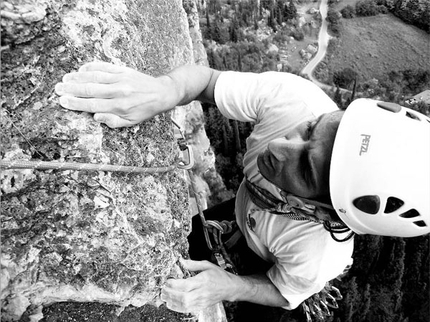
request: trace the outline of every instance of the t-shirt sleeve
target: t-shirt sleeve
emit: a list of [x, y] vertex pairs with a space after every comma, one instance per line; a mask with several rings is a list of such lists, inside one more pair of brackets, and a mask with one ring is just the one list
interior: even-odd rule
[[[276, 262], [267, 273], [268, 277], [289, 303], [285, 308], [290, 310], [295, 308], [302, 302], [314, 294], [320, 292], [324, 287], [326, 283], [343, 273], [345, 267], [352, 264], [353, 240], [342, 243], [334, 242], [328, 233], [321, 231], [313, 234], [314, 239], [310, 240], [303, 236], [297, 238], [297, 243], [291, 243], [288, 247], [281, 242], [272, 244], [272, 249], [276, 258]], [[315, 253], [313, 249], [319, 249]]]
[[276, 263], [266, 274], [268, 277], [277, 288], [284, 298], [288, 301], [288, 305], [282, 308], [289, 310], [292, 310], [296, 308], [305, 300], [314, 294], [317, 293], [323, 289], [325, 283], [315, 283], [303, 277], [291, 275], [288, 274], [283, 266]]
[[222, 114], [227, 118], [234, 119], [245, 122], [257, 122], [258, 116], [261, 112], [267, 94], [260, 87], [261, 81], [261, 77], [259, 74], [251, 73], [227, 72], [223, 72], [219, 77], [215, 86], [215, 101]]
[[268, 72], [257, 74], [228, 71], [221, 73], [215, 86], [215, 101], [220, 111], [225, 117], [245, 122], [259, 123], [269, 111], [272, 118], [275, 114], [294, 117], [303, 113], [303, 109], [317, 117], [324, 113], [330, 112], [338, 108], [331, 99], [317, 86], [308, 80], [293, 74], [278, 72]]

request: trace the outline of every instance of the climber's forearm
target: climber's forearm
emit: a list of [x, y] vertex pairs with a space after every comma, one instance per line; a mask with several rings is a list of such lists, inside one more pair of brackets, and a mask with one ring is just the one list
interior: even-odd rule
[[262, 274], [261, 275], [241, 276], [237, 276], [238, 280], [235, 286], [236, 291], [233, 300], [236, 301], [245, 301], [259, 304], [267, 306], [280, 307], [287, 306], [288, 302], [287, 301], [269, 279], [266, 275]]
[[238, 276], [230, 273], [207, 261], [203, 261], [183, 260], [183, 267], [198, 274], [186, 279], [169, 279], [166, 283], [166, 287], [162, 290], [161, 299], [166, 302], [168, 308], [180, 312], [196, 312], [213, 305], [223, 300], [230, 301], [246, 301], [269, 306], [279, 307], [286, 306], [288, 303], [273, 284], [264, 274], [248, 276]]
[[214, 104], [214, 90], [215, 84], [220, 72], [204, 66], [190, 65], [185, 65], [175, 69], [160, 78], [170, 84], [172, 92], [167, 94], [175, 94], [175, 105], [185, 105], [194, 100], [198, 100]]

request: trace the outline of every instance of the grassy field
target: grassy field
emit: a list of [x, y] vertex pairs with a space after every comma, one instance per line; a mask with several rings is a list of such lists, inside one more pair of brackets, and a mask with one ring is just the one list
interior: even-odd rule
[[367, 17], [363, 17], [351, 19], [342, 19], [343, 28], [344, 28], [337, 47], [331, 55], [326, 56], [325, 60], [328, 64], [328, 69], [333, 72], [348, 67], [352, 68], [359, 74], [362, 81], [383, 76], [392, 70], [419, 69], [430, 70], [430, 35], [424, 31], [413, 26], [405, 23], [396, 17], [390, 14]]

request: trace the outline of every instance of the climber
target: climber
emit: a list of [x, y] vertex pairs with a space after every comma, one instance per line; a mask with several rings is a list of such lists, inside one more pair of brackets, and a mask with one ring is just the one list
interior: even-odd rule
[[[423, 235], [430, 232], [430, 212], [428, 200], [430, 193], [430, 120], [424, 115], [397, 105], [364, 99], [355, 100], [345, 112], [339, 110], [332, 100], [319, 88], [311, 82], [293, 74], [270, 72], [260, 74], [216, 71], [202, 66], [182, 66], [165, 75], [155, 78], [128, 68], [100, 62], [84, 64], [78, 72], [66, 74], [56, 88], [61, 106], [71, 110], [94, 113], [94, 119], [112, 128], [132, 126], [179, 105], [184, 105], [196, 100], [215, 104], [225, 117], [256, 124], [247, 141], [247, 152], [244, 158], [244, 181], [236, 194], [236, 198], [207, 211], [208, 216], [235, 218], [244, 237], [246, 275], [234, 275], [207, 261], [195, 260], [183, 260], [186, 269], [200, 273], [186, 279], [168, 279], [161, 297], [170, 309], [180, 312], [195, 312], [223, 300], [249, 302], [292, 310], [310, 296], [320, 291], [328, 281], [338, 276], [351, 261], [354, 233], [405, 237]], [[199, 259], [199, 250], [190, 245], [191, 258]], [[189, 239], [199, 238], [199, 233], [194, 227]]]

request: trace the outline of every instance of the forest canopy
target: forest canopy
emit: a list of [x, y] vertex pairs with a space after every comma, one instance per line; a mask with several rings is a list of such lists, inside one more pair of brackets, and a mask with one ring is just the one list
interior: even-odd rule
[[[425, 236], [405, 239], [364, 235], [355, 237], [354, 263], [348, 274], [335, 283], [341, 289], [344, 299], [340, 303], [340, 307], [328, 321], [345, 322], [349, 321], [370, 322], [427, 322], [429, 318], [429, 236]], [[302, 30], [295, 27], [294, 20], [285, 11], [291, 4], [297, 7], [300, 1], [260, 1], [260, 7], [255, 5], [256, 1], [243, 1], [232, 11], [227, 10], [223, 3], [232, 3], [236, 1], [224, 1], [210, 0], [206, 11], [201, 14], [201, 21], [206, 22], [204, 27], [205, 43], [210, 66], [220, 70], [231, 70], [257, 72], [276, 70], [279, 63], [279, 54], [268, 51], [269, 45], [285, 42], [287, 38], [295, 35], [299, 40]], [[333, 85], [351, 89], [357, 97], [365, 97], [405, 104], [405, 99], [430, 87], [430, 71], [417, 68], [401, 70], [387, 70], [385, 75], [377, 79], [359, 79], [357, 71], [350, 68], [333, 71]], [[216, 154], [217, 168], [231, 192], [236, 191], [243, 177], [242, 170], [242, 161], [245, 150], [245, 141], [254, 125], [225, 119], [216, 109], [205, 108], [206, 130]], [[332, 21], [340, 21], [339, 17], [347, 18], [390, 11], [405, 21], [416, 25], [428, 31], [430, 20], [428, 7], [430, 2], [415, 0], [360, 0], [355, 7], [346, 5], [339, 16], [334, 12], [331, 16]], [[245, 32], [246, 28], [261, 28], [261, 21], [272, 29], [274, 35], [272, 43], [261, 41], [251, 34]], [[352, 97], [336, 97], [337, 91], [333, 90], [328, 92], [341, 107], [347, 107]], [[415, 109], [430, 116], [429, 104], [418, 103], [408, 107]], [[288, 32], [281, 28], [282, 24], [292, 24]], [[289, 67], [282, 66], [281, 71], [291, 71]], [[267, 9], [268, 15], [261, 14]], [[342, 37], [340, 29], [338, 37]]]

